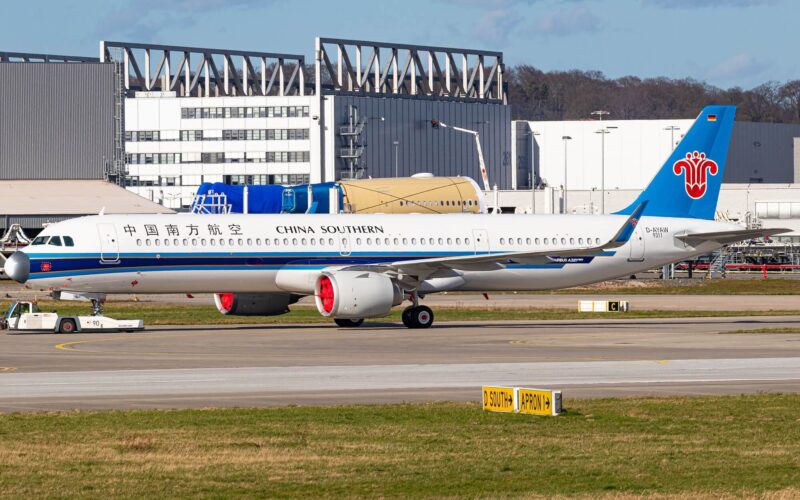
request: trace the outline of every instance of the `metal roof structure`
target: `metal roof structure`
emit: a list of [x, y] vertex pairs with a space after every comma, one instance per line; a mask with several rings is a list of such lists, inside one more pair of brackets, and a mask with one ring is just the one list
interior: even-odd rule
[[102, 210], [108, 214], [121, 214], [132, 213], [141, 214], [174, 213], [173, 211], [114, 184], [101, 180], [1, 180], [0, 185], [0, 214], [11, 216], [66, 215], [75, 216], [97, 214]]
[[105, 62], [115, 61], [123, 64], [124, 88], [129, 91], [148, 91], [175, 92], [177, 96], [272, 96], [305, 95], [307, 91], [305, 81], [305, 61], [303, 55], [261, 52], [107, 41], [100, 41], [100, 61]]

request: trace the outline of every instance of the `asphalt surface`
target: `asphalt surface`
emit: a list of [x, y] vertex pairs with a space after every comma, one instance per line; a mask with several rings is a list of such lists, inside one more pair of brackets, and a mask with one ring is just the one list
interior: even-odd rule
[[800, 391], [800, 334], [732, 334], [728, 332], [758, 328], [800, 327], [800, 317], [785, 317], [453, 323], [439, 323], [430, 330], [409, 330], [399, 325], [375, 323], [352, 329], [339, 329], [334, 326], [270, 326], [154, 327], [138, 333], [77, 334], [69, 336], [50, 334], [0, 334], [0, 411], [100, 408], [244, 406], [447, 400], [479, 400], [481, 384], [541, 386], [563, 390], [565, 398], [650, 394], [724, 394], [764, 391]]

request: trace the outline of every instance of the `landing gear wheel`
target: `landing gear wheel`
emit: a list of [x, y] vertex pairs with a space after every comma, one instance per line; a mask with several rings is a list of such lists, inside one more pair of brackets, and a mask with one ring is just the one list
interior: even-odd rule
[[428, 328], [433, 324], [434, 319], [434, 315], [431, 309], [426, 306], [417, 306], [415, 307], [410, 307], [405, 310], [402, 315], [403, 322], [406, 327], [415, 329]]
[[358, 327], [362, 325], [365, 319], [354, 319], [334, 318], [334, 322], [341, 327]]
[[76, 332], [76, 324], [74, 320], [70, 319], [66, 319], [61, 322], [59, 329], [59, 333], [70, 334]]

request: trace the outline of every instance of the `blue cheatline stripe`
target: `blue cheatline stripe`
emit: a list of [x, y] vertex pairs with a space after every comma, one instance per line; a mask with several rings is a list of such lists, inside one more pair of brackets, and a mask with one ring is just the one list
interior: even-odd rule
[[[330, 265], [282, 266], [243, 266], [233, 265], [225, 266], [186, 266], [179, 266], [144, 268], [117, 268], [76, 270], [59, 272], [44, 272], [36, 273], [29, 280], [76, 276], [130, 273], [174, 272], [181, 271], [231, 271], [244, 270], [251, 271], [294, 270], [322, 270]], [[513, 264], [506, 267], [510, 269], [562, 269], [565, 264]]]
[[[277, 253], [269, 254], [248, 252], [223, 254], [214, 253], [178, 254], [131, 254], [121, 255], [119, 261], [114, 263], [100, 263], [100, 254], [72, 254], [71, 258], [63, 258], [63, 254], [28, 254], [31, 258], [31, 274], [33, 278], [112, 273], [193, 270], [216, 270], [220, 269], [243, 270], [275, 270], [284, 268], [297, 269], [320, 269], [334, 265], [358, 265], [381, 264], [405, 260], [432, 258], [446, 256], [474, 255], [474, 252], [405, 252], [401, 254], [388, 252], [370, 253], [365, 252], [348, 255], [342, 255], [338, 253], [294, 254]], [[590, 263], [595, 256], [610, 256], [616, 253], [612, 251], [603, 251], [585, 257], [557, 258], [554, 262], [543, 264], [509, 264], [508, 268], [519, 269], [534, 269], [561, 268], [565, 264]], [[42, 271], [40, 267], [45, 263], [49, 264], [49, 271]], [[79, 258], [75, 255], [88, 255]]]

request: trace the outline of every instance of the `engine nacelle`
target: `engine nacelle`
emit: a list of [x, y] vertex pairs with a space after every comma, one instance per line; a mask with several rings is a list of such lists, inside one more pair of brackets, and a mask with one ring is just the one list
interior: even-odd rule
[[356, 319], [380, 317], [387, 316], [394, 305], [399, 305], [403, 300], [403, 291], [384, 274], [365, 271], [332, 271], [322, 273], [317, 279], [315, 287], [315, 300], [318, 310], [323, 316], [347, 319]]
[[300, 297], [291, 293], [281, 292], [268, 292], [266, 293], [218, 293], [214, 294], [214, 298], [217, 309], [224, 315], [243, 316], [271, 316], [284, 314], [289, 312], [288, 306], [298, 301]]

